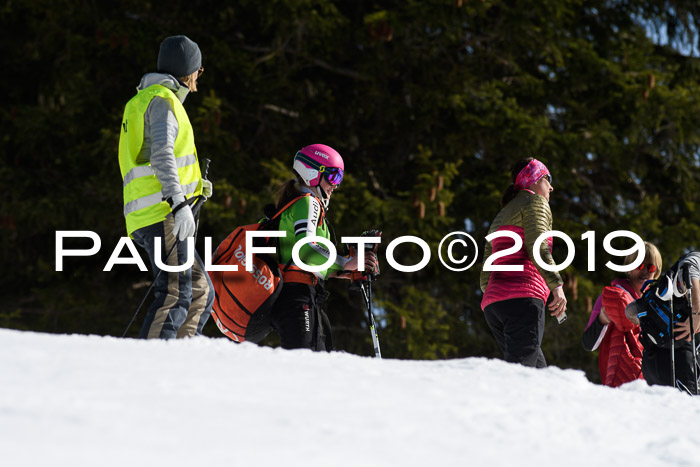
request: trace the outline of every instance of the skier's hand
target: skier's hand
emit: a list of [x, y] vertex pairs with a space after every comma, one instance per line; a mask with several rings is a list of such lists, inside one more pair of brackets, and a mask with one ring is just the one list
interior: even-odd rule
[[213, 186], [212, 182], [206, 179], [202, 179], [203, 186], [202, 187], [202, 194], [206, 199], [210, 198], [213, 194]]
[[[685, 321], [677, 323], [674, 328], [675, 340], [682, 340], [691, 341], [690, 324], [690, 320], [688, 317]], [[700, 332], [700, 315], [694, 315], [693, 320], [694, 328], [694, 333]]]
[[560, 316], [565, 312], [566, 308], [567, 300], [563, 291], [563, 287], [556, 287], [552, 292], [553, 297], [551, 302], [547, 308], [551, 311], [550, 315], [558, 318]]
[[366, 251], [365, 258], [365, 270], [369, 273], [377, 275], [380, 273], [378, 257], [377, 253], [374, 251]]
[[[377, 256], [373, 251], [364, 251], [364, 272], [371, 273], [377, 273], [379, 266]], [[360, 258], [356, 255], [350, 257], [349, 261], [345, 265], [344, 269], [351, 271], [360, 271], [359, 259]]]
[[188, 237], [193, 236], [196, 228], [193, 214], [190, 205], [181, 206], [181, 204], [185, 202], [185, 198], [181, 195], [177, 195], [172, 198], [173, 202], [174, 220], [173, 234], [177, 239], [181, 241]]
[[638, 318], [639, 308], [636, 301], [631, 301], [633, 302], [629, 303], [625, 309], [625, 314], [628, 319], [635, 325], [639, 325], [640, 323]]

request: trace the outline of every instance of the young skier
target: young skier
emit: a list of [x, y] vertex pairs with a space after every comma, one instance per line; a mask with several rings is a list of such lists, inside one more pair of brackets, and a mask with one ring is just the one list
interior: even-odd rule
[[[321, 144], [314, 144], [303, 148], [296, 153], [293, 164], [294, 177], [281, 188], [277, 205], [278, 210], [296, 198], [301, 197], [280, 215], [279, 231], [287, 231], [287, 236], [279, 239], [280, 264], [283, 268], [284, 286], [270, 313], [272, 326], [279, 334], [283, 348], [305, 348], [331, 351], [333, 347], [329, 320], [320, 306], [328, 297], [323, 286], [328, 278], [350, 278], [348, 271], [359, 270], [358, 257], [353, 254], [348, 257], [337, 256], [336, 260], [324, 270], [313, 273], [302, 270], [292, 259], [292, 250], [297, 242], [309, 236], [316, 236], [331, 240], [331, 229], [326, 215], [331, 198], [343, 179], [344, 163], [339, 153], [331, 147]], [[308, 266], [319, 266], [326, 263], [330, 252], [319, 241], [302, 245], [298, 256]], [[368, 250], [364, 258], [365, 271], [376, 271], [378, 267], [376, 255]]]

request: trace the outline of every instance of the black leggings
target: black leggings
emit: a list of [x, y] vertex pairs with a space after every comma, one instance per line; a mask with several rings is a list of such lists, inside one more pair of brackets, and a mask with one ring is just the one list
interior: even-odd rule
[[332, 338], [329, 320], [320, 307], [326, 296], [322, 288], [300, 283], [285, 283], [279, 296], [274, 303], [270, 317], [272, 326], [279, 334], [282, 347], [286, 349], [306, 348], [317, 351], [329, 351], [333, 350]]
[[526, 366], [541, 368], [547, 367], [546, 361], [541, 349], [544, 330], [544, 304], [542, 300], [533, 298], [516, 298], [492, 303], [484, 309], [485, 318], [499, 346], [503, 352], [505, 360], [509, 362], [520, 363]]

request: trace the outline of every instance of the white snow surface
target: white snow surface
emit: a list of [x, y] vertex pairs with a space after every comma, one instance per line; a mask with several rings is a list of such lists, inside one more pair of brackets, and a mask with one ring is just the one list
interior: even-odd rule
[[205, 337], [174, 341], [122, 339], [98, 336], [45, 334], [0, 329], [0, 463], [4, 466], [364, 466], [493, 466], [700, 465], [700, 400], [670, 388], [650, 387], [641, 380], [613, 389], [590, 383], [581, 371], [550, 368], [537, 370], [486, 358], [429, 361], [383, 360], [340, 353], [315, 353], [304, 350], [287, 351]]

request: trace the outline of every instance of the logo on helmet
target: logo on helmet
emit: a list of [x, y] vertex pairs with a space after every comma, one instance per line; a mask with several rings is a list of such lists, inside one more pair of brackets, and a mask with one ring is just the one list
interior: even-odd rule
[[326, 159], [327, 160], [329, 160], [329, 156], [326, 154], [319, 151], [314, 151], [314, 154], [322, 157]]

